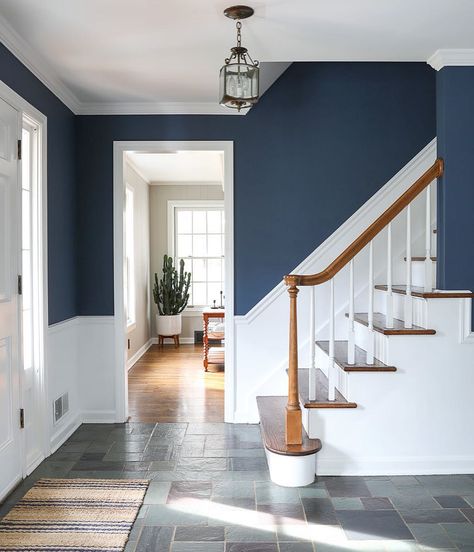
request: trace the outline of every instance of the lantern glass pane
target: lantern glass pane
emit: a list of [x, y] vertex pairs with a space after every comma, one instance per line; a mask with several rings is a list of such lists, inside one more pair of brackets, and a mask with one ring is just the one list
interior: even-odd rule
[[257, 102], [259, 90], [259, 71], [258, 67], [246, 64], [230, 64], [222, 67], [220, 74], [220, 103], [232, 107], [237, 107], [239, 102], [242, 107], [248, 107]]

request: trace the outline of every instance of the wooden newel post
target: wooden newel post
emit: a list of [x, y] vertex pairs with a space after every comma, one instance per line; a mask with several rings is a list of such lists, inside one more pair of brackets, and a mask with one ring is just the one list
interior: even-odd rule
[[297, 279], [291, 276], [286, 276], [285, 281], [288, 286], [288, 291], [290, 298], [290, 314], [289, 337], [288, 397], [285, 419], [286, 444], [298, 445], [302, 444], [302, 416], [299, 402], [298, 379], [298, 347], [297, 324], [297, 295], [299, 291], [296, 285]]

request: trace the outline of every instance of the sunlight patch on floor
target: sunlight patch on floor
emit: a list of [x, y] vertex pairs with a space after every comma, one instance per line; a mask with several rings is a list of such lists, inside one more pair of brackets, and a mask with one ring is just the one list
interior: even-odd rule
[[[182, 498], [172, 502], [169, 507], [177, 511], [201, 515], [209, 518], [209, 524], [212, 525], [212, 521], [227, 525], [237, 525], [265, 532], [273, 532], [277, 530], [281, 540], [282, 535], [298, 541], [310, 541], [328, 546], [337, 546], [337, 551], [382, 552], [413, 552], [416, 548], [416, 541], [382, 540], [366, 540], [348, 541], [340, 527], [311, 523], [301, 520], [227, 505], [205, 499], [189, 498]], [[439, 548], [426, 546], [422, 549], [426, 552], [435, 552]], [[365, 534], [359, 534], [362, 539]]]

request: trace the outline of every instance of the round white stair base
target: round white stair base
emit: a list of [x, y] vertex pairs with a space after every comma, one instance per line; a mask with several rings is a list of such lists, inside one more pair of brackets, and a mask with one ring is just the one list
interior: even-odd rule
[[302, 456], [293, 456], [277, 454], [265, 449], [271, 479], [275, 484], [286, 487], [299, 487], [308, 485], [314, 482], [316, 467], [316, 453]]

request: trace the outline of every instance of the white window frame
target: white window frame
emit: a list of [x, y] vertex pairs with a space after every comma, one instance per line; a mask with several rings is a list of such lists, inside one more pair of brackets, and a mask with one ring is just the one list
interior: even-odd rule
[[[127, 275], [127, 280], [124, 287], [124, 294], [127, 318], [126, 323], [128, 332], [133, 331], [136, 327], [136, 301], [135, 278], [134, 240], [135, 212], [135, 188], [126, 182], [125, 191], [124, 213], [125, 229], [125, 272]], [[131, 194], [132, 199], [131, 228], [129, 228], [129, 222], [127, 219], [127, 194]], [[131, 252], [127, 250], [127, 243], [130, 238], [132, 242]]]
[[[225, 212], [224, 200], [168, 200], [167, 205], [168, 249], [169, 254], [174, 260], [176, 259], [175, 242], [175, 212], [176, 208], [183, 209], [190, 208], [208, 209], [217, 208], [221, 209]], [[183, 311], [183, 315], [188, 316], [201, 316], [204, 307], [200, 306], [195, 307], [188, 307]], [[226, 232], [226, 228], [224, 228], [224, 237]], [[224, 259], [225, 257], [225, 250], [224, 252]]]

